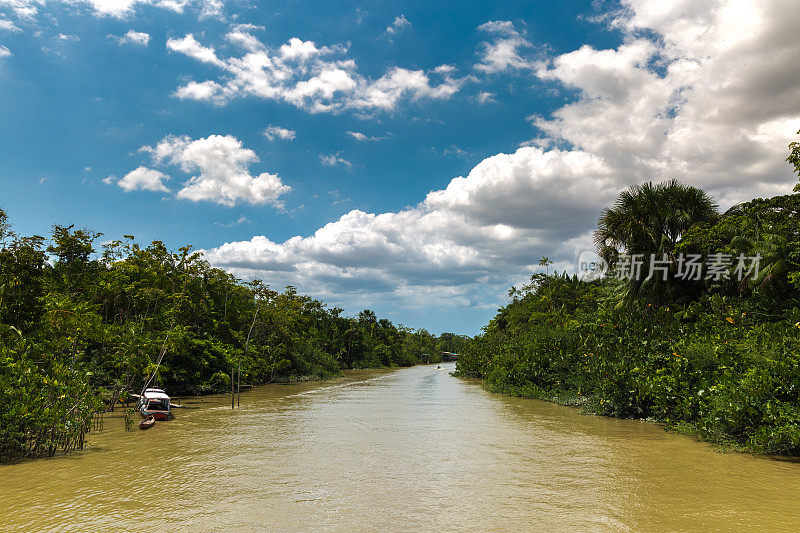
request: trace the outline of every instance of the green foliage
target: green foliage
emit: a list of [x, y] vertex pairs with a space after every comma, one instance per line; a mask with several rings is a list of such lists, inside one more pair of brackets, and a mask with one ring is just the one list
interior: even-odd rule
[[125, 410], [123, 420], [124, 426], [126, 431], [131, 431], [133, 428], [135, 423], [135, 419], [138, 412], [133, 408], [129, 408]]
[[[786, 160], [788, 162], [793, 166], [795, 172], [800, 176], [800, 141], [794, 141], [789, 144], [790, 153]], [[794, 187], [794, 192], [800, 192], [800, 183]], [[800, 130], [796, 133], [800, 136]]]
[[49, 357], [52, 347], [49, 342], [33, 343], [14, 335], [5, 337], [0, 345], [0, 461], [22, 456], [52, 456], [58, 451], [68, 452], [84, 445], [84, 435], [90, 428], [94, 413], [100, 408], [101, 402], [89, 382], [91, 373], [87, 371], [87, 367], [62, 356]]
[[[697, 225], [716, 221], [718, 217], [717, 206], [707, 194], [700, 189], [672, 181], [656, 184], [649, 182], [631, 187], [622, 192], [614, 205], [602, 211], [594, 237], [600, 256], [613, 266], [621, 252], [643, 255], [643, 272], [649, 272], [651, 256], [670, 260], [672, 272], [677, 269], [674, 253], [678, 243], [685, 234]], [[630, 303], [637, 297], [644, 297], [658, 301], [668, 301], [676, 297], [676, 293], [691, 291], [691, 285], [675, 283], [675, 277], [665, 282], [657, 276], [651, 279], [632, 278], [623, 301]]]
[[[522, 290], [514, 290], [512, 299], [462, 352], [457, 364], [458, 374], [483, 378], [490, 390], [581, 406], [585, 413], [631, 418], [646, 418], [709, 441], [762, 453], [800, 456], [800, 254], [800, 194], [748, 202], [721, 216], [681, 223], [680, 230], [665, 241], [648, 229], [662, 224], [633, 224], [620, 240], [598, 239], [598, 245], [616, 244], [630, 251], [660, 250], [702, 254], [761, 255], [761, 270], [741, 281], [700, 282], [690, 289], [660, 292], [637, 290], [626, 306], [616, 305], [622, 282], [611, 278], [586, 283], [562, 274], [535, 274]], [[600, 221], [604, 237], [612, 224], [608, 210]], [[636, 220], [650, 219], [641, 213]]]
[[715, 224], [699, 226], [688, 232], [678, 247], [681, 252], [700, 253], [706, 256], [716, 253], [730, 254], [734, 258], [740, 255], [760, 257], [759, 273], [753, 272], [740, 283], [735, 279], [711, 285], [705, 282], [704, 291], [733, 295], [752, 295], [755, 291], [766, 307], [776, 306], [789, 308], [800, 305], [796, 297], [800, 284], [800, 194], [764, 199], [756, 199], [731, 209]]
[[[298, 293], [292, 286], [279, 293], [258, 280], [245, 283], [210, 265], [188, 246], [171, 251], [159, 240], [143, 247], [130, 236], [103, 245], [99, 255], [95, 249], [99, 233], [57, 225], [49, 242], [40, 236], [22, 237], [14, 233], [4, 211], [0, 210], [0, 460], [23, 456], [42, 456], [81, 447], [95, 411], [113, 407], [117, 398], [140, 391], [148, 379], [175, 395], [230, 391], [231, 379], [247, 384], [330, 377], [347, 368], [409, 365], [436, 360], [438, 339], [426, 331], [398, 327], [367, 309], [356, 318], [341, 316], [342, 310]], [[455, 335], [441, 338], [442, 345], [452, 349], [460, 340]]]

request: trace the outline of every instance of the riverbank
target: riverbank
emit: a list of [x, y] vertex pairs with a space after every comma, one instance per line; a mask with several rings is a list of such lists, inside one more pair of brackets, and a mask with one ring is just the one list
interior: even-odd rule
[[132, 236], [98, 245], [101, 232], [55, 225], [50, 238], [15, 234], [5, 212], [0, 208], [0, 375], [0, 462], [19, 457], [40, 457], [79, 450], [96, 414], [125, 392], [138, 393], [145, 384], [161, 388], [173, 395], [229, 392], [238, 383], [268, 383], [288, 376], [319, 379], [337, 375], [343, 368], [368, 368], [415, 365], [442, 351], [457, 351], [462, 338], [452, 334], [433, 335], [425, 330], [398, 326], [367, 309], [354, 316], [343, 316], [343, 310], [298, 292], [295, 286], [276, 291], [260, 280], [243, 281], [209, 264], [188, 245], [171, 251], [162, 241], [139, 245]]
[[667, 433], [655, 426], [638, 421], [578, 415], [575, 409], [549, 403], [488, 393], [476, 380], [451, 377], [452, 364], [349, 372], [331, 381], [255, 387], [242, 396], [242, 407], [231, 411], [229, 395], [190, 397], [174, 422], [159, 423], [149, 431], [125, 431], [120, 420], [106, 418], [104, 430], [91, 436], [88, 449], [66, 456], [0, 466], [1, 529], [9, 532], [56, 529], [110, 531], [147, 527], [175, 531], [283, 530], [392, 531], [556, 530], [608, 531], [790, 530], [800, 519], [795, 497], [800, 491], [799, 464], [742, 454], [718, 454], [708, 445]]
[[776, 459], [797, 457], [790, 455], [771, 454], [761, 451], [727, 438], [709, 439], [703, 435], [693, 423], [683, 421], [663, 420], [653, 417], [642, 418], [638, 417], [622, 417], [604, 413], [601, 409], [602, 403], [597, 396], [588, 397], [573, 391], [545, 391], [530, 387], [515, 387], [491, 385], [484, 379], [461, 374], [454, 371], [452, 375], [457, 377], [478, 379], [488, 392], [519, 398], [542, 401], [569, 408], [575, 409], [578, 414], [584, 416], [597, 416], [611, 418], [619, 420], [639, 420], [674, 434], [683, 436], [699, 442], [707, 442], [712, 444], [716, 450], [723, 452], [751, 453], [757, 455], [769, 456]]
[[[602, 283], [586, 284], [569, 280], [557, 280], [539, 293], [530, 295], [509, 305], [458, 359], [458, 375], [484, 378], [488, 391], [541, 399], [579, 407], [584, 413], [651, 420], [673, 430], [732, 449], [791, 456], [800, 454], [800, 417], [797, 384], [800, 378], [800, 328], [795, 325], [800, 318], [765, 323], [746, 302], [714, 299], [705, 301], [701, 317], [692, 323], [682, 319], [682, 308], [636, 308], [618, 309], [600, 304], [593, 298], [607, 288]], [[572, 293], [562, 300], [557, 297], [564, 284], [573, 284], [576, 291], [582, 291], [583, 300]], [[555, 310], [541, 308], [556, 301]]]
[[[644, 205], [625, 213], [623, 200], [614, 205], [613, 220], [622, 227], [617, 243], [635, 253], [649, 245], [664, 246], [664, 278], [630, 279], [611, 270], [599, 279], [587, 281], [562, 273], [534, 273], [528, 286], [510, 291], [511, 299], [460, 354], [457, 366], [459, 375], [483, 378], [491, 391], [579, 406], [583, 412], [625, 419], [635, 418], [655, 421], [672, 430], [731, 449], [773, 455], [800, 456], [800, 222], [800, 194], [751, 201], [703, 222], [687, 223], [681, 205], [669, 206], [662, 212], [654, 209], [653, 190], [667, 196], [673, 188], [682, 195], [683, 187], [671, 183], [637, 188], [625, 193], [629, 204], [644, 196]], [[710, 277], [687, 280], [676, 277], [686, 253], [707, 265], [724, 257], [731, 261], [717, 268], [717, 279]], [[759, 270], [736, 278], [736, 257], [760, 257]], [[673, 214], [683, 229], [657, 239]], [[628, 242], [632, 225], [649, 229], [641, 241]], [[601, 237], [611, 231], [603, 221], [612, 211], [606, 211], [597, 232]], [[622, 252], [605, 250], [619, 262], [624, 260]]]

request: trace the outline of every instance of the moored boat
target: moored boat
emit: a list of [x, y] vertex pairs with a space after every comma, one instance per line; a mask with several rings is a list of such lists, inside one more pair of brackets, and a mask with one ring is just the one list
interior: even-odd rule
[[154, 425], [155, 424], [155, 420], [154, 416], [149, 416], [140, 422], [139, 427], [143, 430], [148, 429]]
[[151, 416], [156, 420], [168, 420], [171, 411], [170, 398], [162, 389], [148, 388], [140, 398], [137, 406], [142, 416], [146, 418]]

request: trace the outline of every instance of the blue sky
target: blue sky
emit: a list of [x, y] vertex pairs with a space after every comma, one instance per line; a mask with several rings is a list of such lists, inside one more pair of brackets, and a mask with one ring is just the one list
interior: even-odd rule
[[[790, 190], [792, 178], [778, 156], [798, 127], [795, 92], [785, 85], [763, 86], [769, 68], [786, 70], [798, 47], [784, 37], [777, 5], [721, 2], [699, 8], [673, 3], [624, 2], [358, 3], [92, 0], [51, 2], [0, 0], [0, 201], [19, 232], [46, 234], [52, 224], [74, 224], [102, 231], [108, 240], [132, 233], [143, 243], [157, 238], [174, 247], [189, 243], [205, 251], [210, 261], [244, 278], [261, 277], [278, 289], [288, 283], [355, 314], [364, 306], [407, 326], [474, 334], [504, 301], [507, 287], [528, 277], [544, 254], [568, 270], [580, 252], [591, 247], [589, 232], [598, 212], [625, 186], [647, 179], [677, 177], [709, 189], [723, 203]], [[732, 21], [738, 25], [735, 37], [726, 32]], [[727, 109], [743, 117], [732, 124]], [[732, 176], [731, 161], [744, 170]], [[781, 65], [773, 55], [786, 53]]]

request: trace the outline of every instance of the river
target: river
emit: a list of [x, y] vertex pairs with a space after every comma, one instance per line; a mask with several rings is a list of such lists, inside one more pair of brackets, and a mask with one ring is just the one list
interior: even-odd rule
[[89, 435], [90, 447], [68, 456], [0, 466], [0, 529], [7, 531], [116, 531], [136, 529], [182, 531], [332, 530], [596, 530], [600, 531], [793, 530], [800, 526], [800, 463], [734, 453], [724, 454], [701, 442], [667, 433], [653, 424], [579, 415], [574, 408], [487, 393], [477, 381], [451, 377], [452, 364], [390, 370], [354, 371], [335, 381], [259, 387], [242, 395], [242, 406], [232, 412], [228, 396], [187, 399], [172, 422], [159, 422], [149, 431], [125, 431], [120, 416], [106, 415], [103, 431]]

